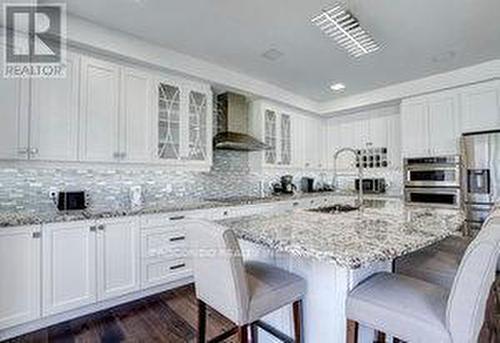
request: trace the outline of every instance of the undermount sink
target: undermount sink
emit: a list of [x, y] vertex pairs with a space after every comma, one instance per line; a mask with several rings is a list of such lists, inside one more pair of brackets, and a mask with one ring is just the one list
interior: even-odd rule
[[335, 214], [343, 212], [349, 212], [359, 210], [359, 206], [353, 206], [346, 204], [337, 204], [330, 206], [311, 209], [308, 211]]

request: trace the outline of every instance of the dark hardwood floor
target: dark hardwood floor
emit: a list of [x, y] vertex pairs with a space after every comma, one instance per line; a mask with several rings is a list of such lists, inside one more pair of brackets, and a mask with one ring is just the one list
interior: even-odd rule
[[[84, 343], [102, 342], [106, 343], [123, 342], [164, 342], [169, 343], [196, 342], [197, 306], [193, 285], [189, 285], [178, 289], [156, 295], [94, 314], [66, 322], [13, 339], [7, 342], [66, 343]], [[500, 339], [491, 331], [496, 331], [498, 307], [495, 297], [491, 296], [489, 301], [486, 319], [479, 341], [481, 343], [499, 343]], [[234, 325], [218, 313], [208, 308], [206, 332], [209, 339], [231, 329]], [[237, 339], [233, 337], [224, 342], [237, 343]]]
[[[166, 342], [171, 343], [196, 342], [197, 310], [197, 304], [192, 285], [143, 299], [107, 310], [63, 323], [22, 336], [9, 341], [14, 342], [58, 343], [97, 342], [113, 343], [118, 342]], [[207, 315], [207, 335], [209, 339], [232, 328], [233, 324], [219, 314], [209, 309]], [[226, 341], [236, 343], [237, 339], [233, 338]]]

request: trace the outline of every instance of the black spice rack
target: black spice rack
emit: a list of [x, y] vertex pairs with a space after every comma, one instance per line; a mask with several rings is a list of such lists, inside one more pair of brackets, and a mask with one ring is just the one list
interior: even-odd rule
[[388, 167], [388, 163], [387, 148], [383, 147], [373, 148], [361, 149], [357, 150], [357, 154], [356, 167], [359, 169], [360, 165], [364, 168], [384, 168]]

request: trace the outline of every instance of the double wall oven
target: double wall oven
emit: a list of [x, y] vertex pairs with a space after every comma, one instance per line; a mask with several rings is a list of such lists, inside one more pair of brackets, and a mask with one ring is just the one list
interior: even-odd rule
[[443, 156], [416, 158], [406, 158], [404, 161], [404, 195], [406, 203], [418, 205], [435, 206], [455, 208], [459, 208], [462, 202], [461, 185], [461, 171], [460, 156], [455, 155]]

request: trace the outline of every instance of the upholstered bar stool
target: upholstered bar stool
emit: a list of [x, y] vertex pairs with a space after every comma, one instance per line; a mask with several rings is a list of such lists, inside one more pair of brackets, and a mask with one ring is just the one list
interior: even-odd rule
[[206, 342], [206, 305], [210, 306], [236, 324], [235, 328], [210, 340], [210, 342], [219, 342], [237, 333], [242, 343], [248, 341], [248, 328], [251, 327], [252, 342], [257, 342], [257, 332], [259, 328], [264, 330], [286, 343], [294, 340], [260, 320], [262, 317], [292, 303], [293, 310], [295, 342], [302, 342], [301, 300], [306, 293], [306, 281], [301, 277], [270, 265], [257, 262], [248, 262], [244, 263], [238, 242], [233, 231], [229, 229], [211, 222], [203, 221], [191, 221], [187, 223], [193, 257], [193, 265], [196, 294], [199, 306], [199, 315], [198, 332], [199, 342]]
[[494, 281], [496, 266], [500, 253], [500, 217], [488, 223], [489, 228], [472, 242], [465, 251], [450, 289], [438, 285], [399, 274], [387, 273], [378, 273], [361, 283], [349, 294], [347, 302], [347, 319], [353, 323], [360, 323], [408, 342], [467, 343], [476, 342], [484, 319], [486, 304], [490, 288]]

